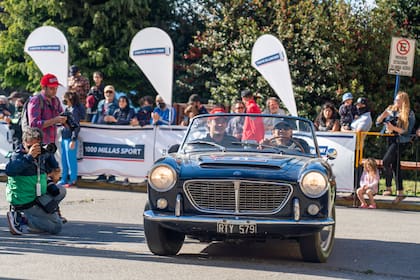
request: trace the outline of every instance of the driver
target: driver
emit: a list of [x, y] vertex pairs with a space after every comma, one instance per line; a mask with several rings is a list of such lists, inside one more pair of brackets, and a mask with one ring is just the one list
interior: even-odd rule
[[[210, 142], [213, 142], [219, 145], [226, 147], [233, 147], [235, 146], [231, 143], [238, 142], [236, 138], [226, 133], [227, 122], [227, 118], [224, 116], [216, 116], [212, 117], [208, 117], [207, 124], [209, 131], [205, 138], [199, 140]], [[221, 113], [225, 113], [222, 108], [215, 108], [209, 113], [217, 115]]]
[[272, 132], [273, 137], [270, 139], [264, 139], [261, 144], [274, 146], [286, 147], [289, 149], [295, 150], [306, 153], [310, 153], [310, 149], [308, 144], [304, 140], [297, 138], [293, 138], [293, 130], [291, 124], [287, 121], [282, 120], [273, 127]]

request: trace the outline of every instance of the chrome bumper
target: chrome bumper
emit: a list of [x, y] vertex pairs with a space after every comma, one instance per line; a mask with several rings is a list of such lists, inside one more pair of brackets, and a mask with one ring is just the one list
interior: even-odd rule
[[179, 224], [212, 224], [216, 224], [219, 222], [230, 222], [236, 224], [246, 224], [251, 220], [259, 225], [273, 226], [277, 226], [281, 225], [288, 226], [294, 225], [295, 226], [321, 227], [333, 225], [336, 223], [332, 218], [321, 219], [307, 220], [279, 219], [262, 219], [257, 217], [241, 216], [222, 217], [212, 216], [202, 216], [198, 215], [192, 216], [176, 216], [173, 214], [166, 214], [158, 213], [152, 210], [148, 210], [143, 213], [144, 219], [150, 221], [163, 223], [167, 222]]

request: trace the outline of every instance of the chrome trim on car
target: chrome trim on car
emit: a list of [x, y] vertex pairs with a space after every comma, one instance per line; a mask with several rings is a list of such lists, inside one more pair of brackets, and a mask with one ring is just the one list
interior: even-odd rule
[[207, 180], [202, 179], [198, 180], [188, 180], [183, 183], [183, 188], [187, 198], [196, 210], [206, 213], [221, 214], [233, 214], [237, 215], [260, 214], [268, 215], [277, 213], [286, 205], [293, 193], [293, 188], [291, 184], [262, 181], [240, 180]]
[[302, 220], [296, 221], [293, 219], [263, 219], [256, 217], [239, 217], [241, 216], [228, 217], [196, 216], [181, 216], [177, 217], [173, 215], [169, 214], [164, 214], [156, 213], [152, 210], [146, 210], [143, 214], [144, 219], [149, 221], [160, 222], [193, 223], [207, 223], [211, 224], [223, 221], [229, 222], [230, 221], [237, 224], [242, 222], [245, 223], [249, 222], [251, 220], [258, 225], [296, 225], [319, 226], [329, 226], [335, 224], [334, 218], [330, 217], [324, 219], [320, 219]]
[[181, 210], [182, 198], [181, 194], [179, 194], [176, 196], [175, 209], [175, 214], [178, 218], [181, 214]]
[[293, 201], [294, 220], [297, 221], [301, 220], [300, 219], [300, 205], [299, 200], [298, 198], [294, 198]]

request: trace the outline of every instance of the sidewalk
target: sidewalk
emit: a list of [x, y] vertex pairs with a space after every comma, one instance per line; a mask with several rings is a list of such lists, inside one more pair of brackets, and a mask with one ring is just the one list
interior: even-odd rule
[[[407, 197], [402, 201], [398, 204], [394, 204], [392, 203], [396, 196], [389, 196], [375, 195], [375, 199], [378, 209], [390, 209], [395, 210], [416, 211], [420, 211], [420, 197]], [[337, 193], [336, 205], [350, 207], [357, 207], [359, 204], [356, 206], [354, 206], [354, 200], [351, 195], [351, 193]], [[356, 197], [356, 203], [359, 203], [359, 201]]]
[[[105, 189], [122, 190], [140, 192], [147, 192], [146, 181], [137, 179], [130, 178], [130, 184], [127, 186], [122, 185], [123, 178], [117, 178], [117, 183], [96, 182], [95, 179], [97, 177], [83, 177], [83, 179], [78, 181], [78, 186], [80, 187]], [[377, 208], [380, 209], [404, 210], [407, 211], [420, 211], [420, 197], [408, 197], [404, 199], [401, 203], [397, 204], [392, 204], [392, 202], [395, 198], [395, 196], [388, 196], [376, 195], [375, 198], [377, 204]], [[350, 197], [352, 193], [337, 193], [336, 205], [340, 206], [353, 207], [354, 199]]]

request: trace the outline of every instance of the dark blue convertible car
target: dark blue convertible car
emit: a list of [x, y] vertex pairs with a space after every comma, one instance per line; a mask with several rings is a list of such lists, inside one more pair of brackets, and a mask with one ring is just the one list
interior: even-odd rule
[[192, 120], [182, 143], [170, 150], [168, 154], [155, 162], [148, 175], [148, 202], [144, 211], [144, 227], [147, 244], [152, 253], [159, 255], [174, 255], [179, 252], [186, 236], [206, 242], [217, 241], [278, 239], [291, 238], [298, 240], [303, 260], [313, 262], [325, 262], [333, 249], [335, 226], [335, 198], [336, 188], [334, 176], [328, 161], [335, 158], [336, 152], [333, 148], [321, 157], [312, 122], [303, 118], [267, 115], [245, 114], [214, 114], [197, 116]]

